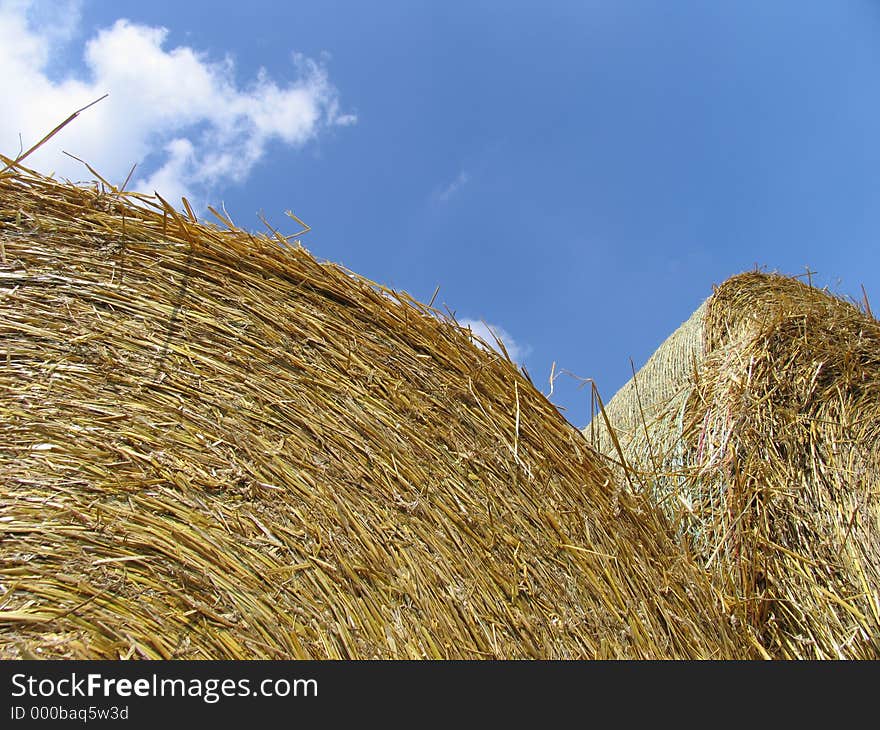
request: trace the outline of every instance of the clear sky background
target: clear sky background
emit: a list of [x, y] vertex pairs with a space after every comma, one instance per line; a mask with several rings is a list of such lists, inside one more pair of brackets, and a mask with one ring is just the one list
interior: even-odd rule
[[[551, 365], [594, 380], [606, 400], [630, 377], [630, 357], [637, 367], [727, 276], [756, 267], [792, 274], [813, 270], [813, 282], [861, 300], [861, 285], [880, 311], [880, 7], [876, 0], [706, 2], [699, 0], [536, 2], [284, 2], [0, 1], [0, 66], [6, 87], [0, 103], [0, 151], [10, 156], [32, 143], [73, 110], [105, 92], [111, 93], [31, 160], [37, 168], [81, 180], [89, 176], [59, 149], [87, 158], [107, 178], [120, 184], [135, 161], [134, 187], [170, 197], [186, 194], [199, 209], [222, 202], [238, 225], [258, 229], [257, 210], [288, 234], [297, 228], [282, 212], [290, 208], [314, 228], [301, 242], [314, 254], [427, 302], [439, 285], [437, 303], [461, 319], [482, 320], [497, 328], [538, 387], [547, 392]], [[576, 426], [589, 419], [589, 391], [565, 375], [556, 381], [552, 399]]]

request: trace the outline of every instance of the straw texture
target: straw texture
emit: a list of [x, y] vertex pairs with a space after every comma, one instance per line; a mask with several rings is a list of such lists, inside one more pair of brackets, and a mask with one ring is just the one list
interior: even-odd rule
[[584, 433], [613, 460], [625, 462], [624, 472], [662, 507], [701, 564], [712, 570], [717, 585], [739, 606], [771, 655], [786, 658], [878, 658], [880, 650], [880, 323], [859, 307], [791, 278], [750, 272], [724, 282], [681, 331], [674, 333], [630, 383], [609, 402]]
[[[653, 421], [660, 411], [678, 407], [690, 393], [697, 369], [702, 361], [705, 348], [704, 337], [707, 302], [704, 302], [650, 357], [638, 373], [619, 390], [606, 407], [606, 413], [613, 413], [613, 426], [618, 439], [628, 443], [644, 432], [644, 423]], [[603, 418], [594, 418], [584, 432], [592, 443], [603, 452], [613, 452], [614, 446]]]
[[509, 361], [474, 344], [469, 332], [403, 293], [391, 292], [274, 237], [204, 224], [146, 196], [58, 183], [13, 165], [0, 178], [0, 657], [263, 658], [476, 658], [739, 657], [756, 655], [755, 643], [707, 578], [677, 546], [664, 517], [641, 497], [622, 491], [580, 436]]

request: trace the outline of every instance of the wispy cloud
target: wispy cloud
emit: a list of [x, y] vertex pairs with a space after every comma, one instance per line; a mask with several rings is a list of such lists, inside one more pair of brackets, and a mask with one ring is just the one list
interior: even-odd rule
[[18, 153], [20, 133], [25, 149], [73, 111], [108, 92], [109, 97], [82, 115], [28, 159], [28, 166], [73, 180], [88, 176], [81, 165], [61, 153], [62, 149], [84, 159], [109, 180], [121, 183], [133, 163], [140, 165], [132, 187], [177, 201], [181, 195], [205, 197], [214, 187], [244, 182], [274, 140], [294, 149], [303, 146], [329, 127], [354, 125], [356, 116], [340, 111], [339, 95], [322, 63], [292, 53], [291, 79], [276, 81], [262, 68], [247, 86], [237, 85], [232, 57], [216, 60], [189, 46], [168, 47], [168, 29], [119, 20], [88, 38], [81, 50], [85, 64], [83, 77], [49, 75], [49, 68], [57, 68], [57, 42], [74, 40], [80, 27], [77, 1], [56, 2], [59, 12], [46, 13], [46, 0], [0, 0], [0, 66], [3, 70], [5, 103], [0, 119], [0, 151], [11, 157]]
[[470, 180], [470, 176], [467, 171], [463, 170], [450, 183], [436, 192], [434, 197], [439, 202], [446, 202], [460, 190]]
[[532, 348], [517, 342], [505, 329], [497, 325], [478, 320], [464, 318], [458, 321], [459, 325], [465, 328], [469, 328], [473, 336], [474, 343], [481, 347], [485, 344], [500, 353], [501, 349], [496, 340], [501, 340], [512, 361], [521, 364], [523, 360], [531, 354]]

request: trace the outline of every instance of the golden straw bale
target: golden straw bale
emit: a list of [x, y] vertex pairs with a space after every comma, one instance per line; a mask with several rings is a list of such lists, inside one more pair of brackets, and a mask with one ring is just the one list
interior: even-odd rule
[[316, 259], [283, 238], [201, 223], [148, 196], [54, 182], [6, 161], [0, 181], [0, 656], [179, 658], [454, 658], [757, 657], [756, 643], [705, 575], [678, 546], [664, 516], [643, 498], [621, 490], [587, 444], [509, 360], [475, 344], [467, 331], [423, 304]]
[[620, 470], [663, 508], [701, 564], [712, 570], [717, 584], [739, 606], [771, 655], [786, 658], [877, 658], [880, 654], [880, 323], [866, 310], [795, 279], [772, 274], [746, 273], [725, 281], [682, 328], [671, 336], [583, 432], [610, 458], [626, 465]]

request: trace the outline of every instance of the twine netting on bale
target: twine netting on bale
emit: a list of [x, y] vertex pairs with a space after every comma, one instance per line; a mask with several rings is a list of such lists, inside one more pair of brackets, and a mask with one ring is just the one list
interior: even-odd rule
[[296, 658], [743, 657], [758, 650], [706, 578], [676, 545], [665, 518], [642, 498], [621, 492], [581, 438], [508, 360], [473, 343], [466, 331], [406, 295], [389, 291], [274, 238], [197, 222], [146, 196], [58, 183], [17, 167], [0, 176], [0, 651], [3, 657]]
[[[604, 407], [584, 433], [611, 458], [626, 463], [625, 469], [668, 514], [701, 563], [711, 569], [718, 585], [737, 603], [772, 655], [787, 658], [877, 658], [880, 654], [880, 322], [856, 306], [793, 278], [748, 272], [723, 283], [690, 321], [655, 353], [653, 370], [644, 369]], [[666, 362], [673, 386], [655, 383], [657, 362]], [[605, 418], [618, 438], [615, 446]], [[682, 347], [682, 340], [699, 345]]]
[[[613, 413], [613, 428], [618, 441], [629, 443], [644, 431], [644, 424], [653, 421], [661, 410], [666, 411], [680, 406], [681, 402], [690, 392], [695, 372], [704, 352], [704, 318], [707, 306], [705, 301], [651, 356], [637, 374], [620, 389], [605, 408], [607, 413]], [[602, 418], [594, 418], [584, 432], [595, 446], [604, 453], [611, 452], [615, 447], [608, 429]]]

